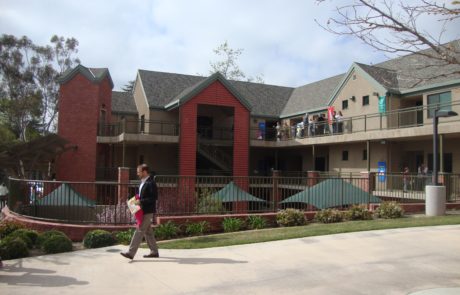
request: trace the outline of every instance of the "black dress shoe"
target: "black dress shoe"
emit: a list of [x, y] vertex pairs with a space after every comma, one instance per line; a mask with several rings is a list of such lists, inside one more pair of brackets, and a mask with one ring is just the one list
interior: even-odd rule
[[133, 260], [133, 256], [128, 253], [124, 252], [121, 252], [120, 255], [122, 255], [122, 256], [131, 260]]
[[159, 258], [159, 254], [158, 253], [154, 254], [156, 253], [151, 253], [147, 255], [142, 256], [145, 258]]

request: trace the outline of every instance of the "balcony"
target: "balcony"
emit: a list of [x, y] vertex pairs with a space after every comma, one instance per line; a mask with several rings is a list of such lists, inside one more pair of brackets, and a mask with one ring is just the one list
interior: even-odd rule
[[[296, 126], [282, 127], [278, 130], [272, 126], [263, 130], [255, 128], [250, 130], [250, 146], [270, 146], [274, 147], [298, 145], [336, 143], [352, 141], [373, 140], [396, 138], [404, 138], [418, 136], [432, 136], [432, 120], [429, 115], [435, 107], [446, 108], [460, 113], [460, 100], [447, 105], [413, 107], [380, 113], [376, 113], [343, 118], [340, 122], [317, 122], [300, 129]], [[179, 124], [175, 122], [132, 120], [123, 120], [115, 123], [98, 125], [98, 143], [117, 143], [125, 141], [132, 142], [159, 143], [179, 143]], [[219, 127], [200, 128], [198, 130], [200, 141], [216, 144], [220, 143], [227, 145], [233, 141], [233, 129]], [[460, 116], [447, 119], [439, 123], [441, 133], [460, 133]]]
[[[447, 105], [424, 106], [401, 109], [382, 113], [377, 113], [348, 117], [344, 117], [340, 122], [334, 121], [330, 122], [326, 121], [319, 123], [318, 122], [304, 126], [285, 126], [278, 129], [274, 127], [266, 128], [265, 131], [255, 128], [251, 129], [250, 136], [251, 142], [251, 146], [270, 147], [316, 144], [338, 143], [343, 142], [397, 138], [403, 138], [419, 136], [427, 136], [432, 135], [432, 120], [429, 115], [435, 107], [452, 110], [460, 113], [460, 102], [454, 102]], [[442, 133], [460, 133], [460, 117], [454, 117], [442, 121], [439, 126]]]
[[98, 127], [98, 134], [97, 143], [117, 143], [125, 141], [130, 142], [149, 142], [178, 143], [179, 128], [179, 124], [175, 122], [159, 121], [129, 120], [122, 120], [118, 122], [109, 124], [100, 124]]

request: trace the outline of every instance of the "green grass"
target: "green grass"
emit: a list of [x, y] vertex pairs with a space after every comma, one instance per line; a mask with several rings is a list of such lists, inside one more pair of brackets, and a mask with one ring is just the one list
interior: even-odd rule
[[460, 224], [460, 214], [449, 215], [436, 217], [416, 216], [408, 217], [397, 219], [382, 219], [363, 221], [352, 221], [329, 224], [312, 223], [305, 226], [277, 228], [249, 231], [244, 231], [182, 239], [165, 241], [159, 243], [160, 249], [192, 249], [218, 247], [234, 245], [239, 245], [297, 238], [354, 232], [385, 229], [406, 228], [413, 227]]

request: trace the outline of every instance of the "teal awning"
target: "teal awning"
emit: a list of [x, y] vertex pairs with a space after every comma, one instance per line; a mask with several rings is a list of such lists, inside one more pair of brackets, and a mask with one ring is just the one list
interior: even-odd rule
[[236, 185], [235, 185], [233, 181], [229, 183], [224, 187], [220, 190], [213, 194], [212, 197], [217, 199], [221, 201], [222, 202], [229, 202], [246, 201], [261, 202], [265, 202], [265, 200], [256, 197], [246, 192]]
[[280, 202], [281, 204], [290, 203], [304, 203], [312, 205], [319, 209], [322, 209], [344, 205], [375, 203], [380, 203], [380, 199], [374, 196], [343, 179], [337, 178], [339, 179], [329, 179], [321, 182]]
[[66, 206], [70, 205], [77, 206], [95, 206], [95, 201], [90, 199], [75, 191], [71, 186], [66, 183], [64, 183], [58, 187], [50, 193], [44, 197], [39, 199], [36, 203], [39, 205], [56, 206]]

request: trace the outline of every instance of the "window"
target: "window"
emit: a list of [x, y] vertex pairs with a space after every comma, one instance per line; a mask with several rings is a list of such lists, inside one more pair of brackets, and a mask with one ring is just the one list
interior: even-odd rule
[[348, 100], [343, 100], [342, 103], [342, 110], [348, 109]]
[[144, 133], [145, 129], [145, 115], [141, 115], [140, 126], [140, 132], [143, 133]]
[[430, 95], [428, 95], [428, 118], [432, 118], [434, 114], [434, 111], [437, 107], [441, 110], [451, 111], [451, 92], [445, 92], [443, 93], [436, 94]]
[[363, 106], [368, 105], [369, 105], [369, 96], [367, 95], [365, 96], [363, 96], [362, 99], [362, 104]]
[[347, 150], [343, 151], [342, 152], [342, 161], [348, 161], [348, 159], [349, 155]]
[[364, 149], [363, 151], [362, 158], [363, 160], [367, 160], [367, 149]]

